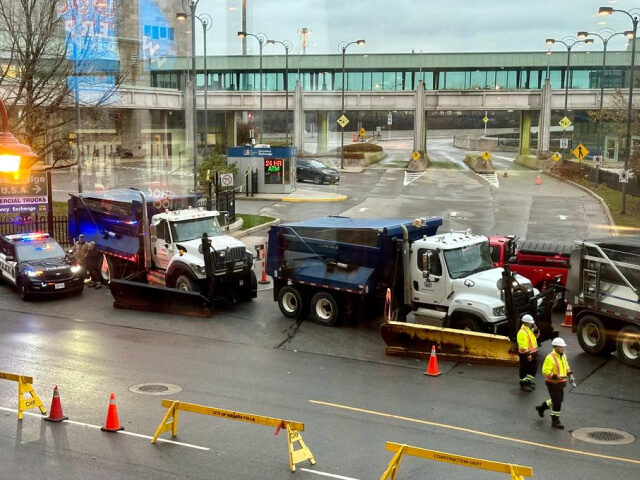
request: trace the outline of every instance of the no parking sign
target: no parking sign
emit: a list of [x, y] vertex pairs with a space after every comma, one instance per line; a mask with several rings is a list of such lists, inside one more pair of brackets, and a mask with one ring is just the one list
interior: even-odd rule
[[233, 174], [229, 173], [222, 173], [224, 174], [220, 174], [219, 178], [220, 184], [223, 187], [230, 187], [234, 186], [234, 181]]

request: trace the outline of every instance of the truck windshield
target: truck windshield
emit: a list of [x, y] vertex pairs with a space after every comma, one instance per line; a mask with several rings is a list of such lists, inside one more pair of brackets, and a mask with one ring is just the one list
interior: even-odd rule
[[64, 257], [65, 254], [62, 248], [55, 242], [43, 242], [33, 243], [29, 242], [23, 244], [17, 245], [17, 256], [20, 261], [29, 261], [60, 257]]
[[221, 236], [222, 232], [216, 217], [207, 217], [203, 218], [198, 218], [176, 222], [171, 222], [171, 227], [173, 242], [187, 241], [201, 238], [203, 233], [207, 233], [209, 237]]
[[461, 278], [479, 272], [493, 268], [493, 264], [490, 256], [488, 243], [485, 242], [468, 246], [452, 250], [445, 250], [444, 255], [449, 273], [452, 279]]

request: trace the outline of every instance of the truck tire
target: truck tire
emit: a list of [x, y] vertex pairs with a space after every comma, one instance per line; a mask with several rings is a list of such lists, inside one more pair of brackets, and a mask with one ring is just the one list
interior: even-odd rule
[[618, 359], [624, 364], [638, 368], [640, 368], [640, 328], [633, 325], [627, 325], [621, 329], [618, 333], [616, 341], [616, 348]]
[[113, 258], [107, 255], [103, 254], [102, 256], [102, 260], [100, 263], [100, 280], [102, 284], [108, 285], [112, 278], [118, 279], [122, 277], [123, 267], [120, 261]]
[[297, 320], [297, 319], [301, 318], [304, 312], [304, 300], [300, 291], [296, 288], [292, 286], [284, 286], [279, 291], [277, 300], [280, 310], [285, 317]]
[[475, 318], [469, 315], [465, 315], [457, 318], [452, 322], [452, 328], [462, 330], [478, 332], [482, 331], [481, 325], [479, 321]]
[[245, 279], [245, 283], [242, 287], [241, 293], [236, 297], [237, 301], [242, 302], [249, 301], [252, 299], [257, 297], [257, 279], [254, 271], [252, 270], [249, 276]]
[[337, 302], [331, 294], [326, 292], [319, 292], [314, 295], [310, 302], [311, 308], [311, 315], [315, 322], [324, 326], [335, 326], [339, 320], [339, 310]]
[[607, 354], [610, 353], [609, 349], [607, 345], [611, 346], [610, 342], [607, 342], [607, 335], [605, 327], [602, 321], [597, 317], [593, 315], [586, 315], [580, 319], [577, 328], [577, 333], [578, 341], [582, 349], [586, 352], [595, 355]]
[[20, 281], [18, 281], [17, 286], [19, 297], [24, 301], [30, 301], [32, 298], [31, 294], [28, 292], [26, 286]]
[[175, 288], [182, 291], [189, 292], [199, 292], [199, 289], [196, 283], [190, 276], [184, 274], [177, 277], [175, 284]]

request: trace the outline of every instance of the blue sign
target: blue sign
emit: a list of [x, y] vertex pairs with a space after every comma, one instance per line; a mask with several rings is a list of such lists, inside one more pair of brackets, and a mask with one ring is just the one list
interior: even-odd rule
[[297, 157], [297, 147], [293, 146], [294, 147], [275, 147], [271, 148], [249, 147], [229, 147], [227, 150], [227, 157], [264, 157], [287, 158], [293, 158]]

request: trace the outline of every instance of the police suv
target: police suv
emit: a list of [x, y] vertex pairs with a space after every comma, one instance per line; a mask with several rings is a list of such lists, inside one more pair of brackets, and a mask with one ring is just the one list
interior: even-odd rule
[[48, 233], [25, 233], [0, 236], [0, 278], [14, 285], [18, 290], [20, 296], [24, 301], [36, 294], [69, 293], [78, 294], [82, 292], [84, 285], [84, 269], [67, 256], [61, 246]]

